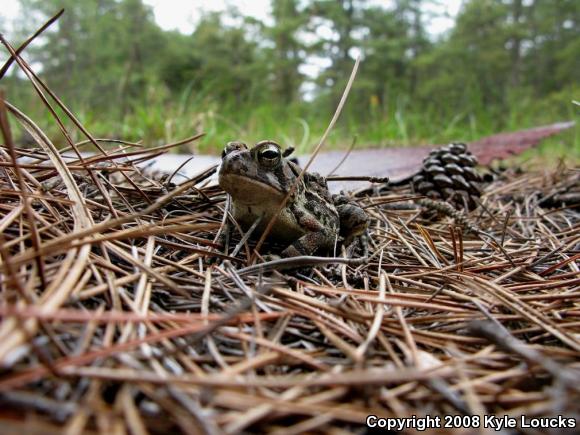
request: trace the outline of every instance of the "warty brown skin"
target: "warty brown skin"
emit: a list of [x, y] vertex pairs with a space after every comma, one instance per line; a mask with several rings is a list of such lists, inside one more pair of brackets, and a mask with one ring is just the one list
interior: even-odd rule
[[279, 206], [297, 180], [301, 169], [285, 157], [277, 143], [268, 140], [260, 142], [250, 149], [243, 142], [229, 142], [224, 150], [219, 175], [219, 184], [231, 196], [232, 214], [243, 230], [249, 229], [256, 220], [260, 219], [256, 232], [260, 235], [276, 213], [275, 222], [268, 236], [289, 245], [281, 254], [285, 257], [304, 255], [311, 255], [318, 252], [331, 252], [338, 240], [343, 240], [348, 245], [356, 235], [363, 234], [368, 225], [368, 217], [362, 209], [341, 195], [330, 196], [325, 179], [316, 173], [306, 173], [298, 183], [283, 209], [278, 213]]

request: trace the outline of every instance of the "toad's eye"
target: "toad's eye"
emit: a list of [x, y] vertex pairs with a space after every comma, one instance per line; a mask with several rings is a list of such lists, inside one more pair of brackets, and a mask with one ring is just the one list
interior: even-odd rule
[[260, 156], [264, 159], [272, 160], [276, 159], [280, 156], [280, 152], [277, 148], [273, 147], [272, 147], [261, 151]]
[[268, 145], [261, 149], [258, 154], [259, 159], [261, 163], [270, 166], [274, 166], [280, 161], [281, 157], [281, 152], [280, 148], [274, 145]]
[[240, 151], [247, 150], [247, 147], [245, 143], [238, 141], [231, 141], [233, 142], [228, 142], [221, 155], [222, 159], [228, 154], [231, 152], [236, 151]]

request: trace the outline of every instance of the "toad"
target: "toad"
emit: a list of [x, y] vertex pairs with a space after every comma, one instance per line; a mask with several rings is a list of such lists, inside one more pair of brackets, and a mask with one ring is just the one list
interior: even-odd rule
[[222, 162], [219, 174], [219, 184], [231, 197], [232, 214], [243, 230], [247, 230], [259, 219], [256, 230], [261, 234], [275, 214], [275, 220], [268, 237], [288, 245], [280, 254], [285, 257], [331, 252], [338, 240], [348, 245], [358, 236], [364, 233], [368, 225], [368, 217], [362, 209], [342, 195], [331, 195], [325, 179], [318, 174], [306, 172], [296, 186], [284, 207], [279, 211], [280, 205], [298, 179], [301, 170], [294, 162], [287, 158], [291, 150], [282, 151], [280, 145], [270, 140], [263, 140], [250, 149], [242, 142], [229, 142], [222, 153]]

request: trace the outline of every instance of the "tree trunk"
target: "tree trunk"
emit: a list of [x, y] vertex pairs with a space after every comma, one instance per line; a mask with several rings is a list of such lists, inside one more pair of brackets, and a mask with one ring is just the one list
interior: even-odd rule
[[522, 14], [522, 0], [513, 0], [512, 7], [512, 16], [514, 24], [514, 34], [511, 41], [511, 72], [509, 81], [512, 88], [516, 88], [520, 85], [521, 67], [521, 47], [522, 39], [520, 35], [520, 21]]

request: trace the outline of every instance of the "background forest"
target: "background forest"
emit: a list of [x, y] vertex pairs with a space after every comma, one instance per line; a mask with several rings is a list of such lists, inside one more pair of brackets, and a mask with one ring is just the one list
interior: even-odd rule
[[[380, 146], [446, 142], [459, 139], [468, 141], [498, 131], [525, 128], [558, 121], [578, 119], [580, 108], [571, 102], [580, 99], [580, 1], [574, 0], [464, 0], [451, 30], [435, 37], [426, 30], [434, 0], [395, 0], [382, 2], [361, 0], [271, 0], [271, 19], [264, 23], [235, 9], [203, 15], [192, 34], [163, 30], [156, 24], [151, 8], [138, 0], [20, 0], [22, 15], [12, 22], [7, 37], [15, 46], [63, 6], [66, 14], [27, 50], [25, 57], [96, 137], [117, 137], [153, 145], [174, 141], [203, 131], [207, 134], [195, 151], [216, 152], [228, 141], [238, 137], [249, 142], [270, 137], [305, 152], [317, 140], [330, 119], [358, 53], [362, 56], [361, 68], [342, 117], [330, 141], [336, 146], [348, 146], [356, 136], [359, 146]], [[48, 115], [16, 67], [1, 82], [9, 100], [19, 106], [51, 133]], [[578, 126], [565, 139], [580, 153]], [[304, 74], [313, 61], [318, 66], [316, 76]], [[0, 28], [8, 23], [0, 9]]]

